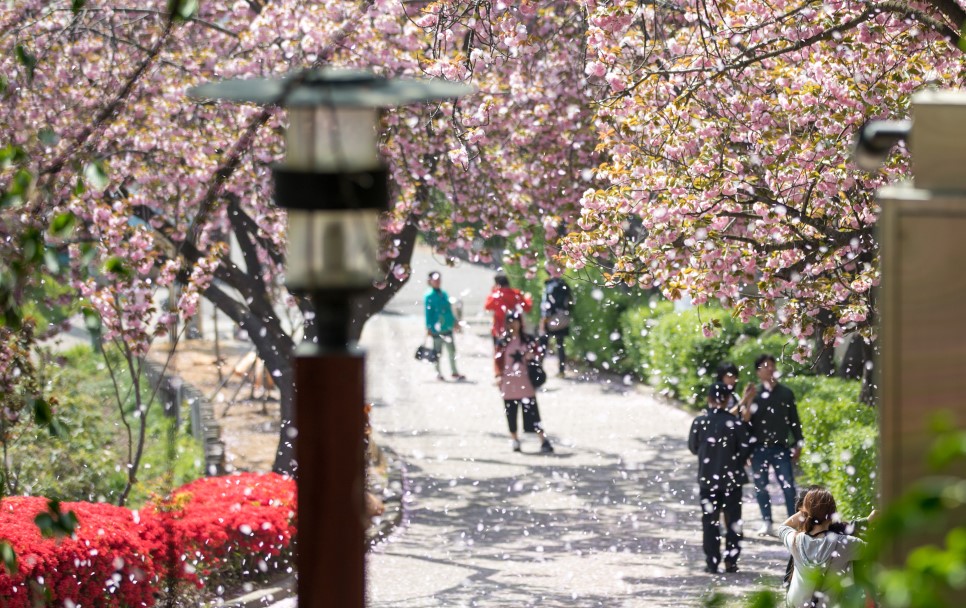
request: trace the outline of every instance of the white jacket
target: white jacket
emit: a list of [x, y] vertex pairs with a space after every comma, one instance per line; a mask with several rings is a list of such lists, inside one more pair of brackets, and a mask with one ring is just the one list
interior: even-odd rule
[[[817, 571], [829, 574], [836, 573], [843, 575], [851, 574], [851, 563], [856, 560], [865, 542], [858, 538], [829, 531], [819, 536], [814, 537], [798, 532], [793, 528], [783, 525], [778, 528], [778, 536], [793, 557], [794, 569], [786, 598], [786, 606], [790, 608], [812, 607], [811, 601], [815, 591], [820, 591], [810, 579], [810, 573]], [[827, 605], [823, 602], [818, 605], [823, 607]]]

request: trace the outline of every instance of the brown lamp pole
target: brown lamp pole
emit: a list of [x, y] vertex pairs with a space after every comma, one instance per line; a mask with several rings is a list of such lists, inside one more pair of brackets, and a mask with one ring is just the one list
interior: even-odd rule
[[326, 69], [297, 72], [275, 79], [228, 80], [195, 87], [188, 94], [197, 98], [281, 105], [287, 109], [290, 123], [286, 133], [286, 156], [283, 165], [274, 168], [276, 205], [288, 209], [288, 249], [286, 257], [286, 284], [291, 292], [311, 300], [315, 315], [295, 356], [295, 414], [298, 504], [298, 599], [300, 608], [363, 608], [365, 601], [364, 556], [365, 551], [364, 472], [364, 355], [349, 339], [351, 298], [367, 291], [380, 274], [378, 218], [388, 207], [387, 172], [378, 153], [379, 109], [410, 103], [459, 97], [473, 91], [468, 85], [431, 80], [387, 79], [366, 71]]

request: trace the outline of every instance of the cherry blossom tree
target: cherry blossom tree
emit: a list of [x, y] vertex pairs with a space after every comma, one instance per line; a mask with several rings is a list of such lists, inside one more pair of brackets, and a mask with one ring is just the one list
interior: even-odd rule
[[589, 19], [587, 77], [606, 84], [609, 92], [600, 99], [597, 127], [608, 158], [596, 171], [607, 187], [585, 191], [579, 230], [572, 234], [565, 249], [573, 267], [594, 263], [606, 266], [611, 281], [660, 287], [670, 299], [689, 294], [697, 304], [718, 299], [745, 320], [757, 317], [764, 327], [777, 326], [799, 340], [798, 358], [808, 357], [816, 334], [826, 345], [840, 342], [850, 331], [874, 341], [876, 308], [873, 288], [878, 284], [875, 188], [907, 174], [907, 157], [896, 154], [877, 175], [865, 174], [850, 163], [851, 143], [858, 127], [867, 119], [906, 116], [911, 93], [928, 86], [962, 86], [966, 65], [956, 45], [965, 15], [961, 1], [902, 3], [877, 0], [682, 1], [654, 2], [584, 0]]
[[[290, 305], [311, 319], [310, 303], [281, 294], [285, 214], [271, 204], [270, 164], [281, 159], [285, 115], [279, 109], [188, 101], [187, 87], [219, 78], [276, 75], [296, 69], [329, 66], [369, 67], [389, 76], [429, 76], [474, 81], [481, 93], [462, 102], [388, 112], [383, 139], [394, 183], [393, 208], [385, 224], [387, 276], [359, 310], [357, 332], [367, 315], [380, 308], [408, 277], [408, 262], [419, 230], [434, 232], [440, 248], [459, 247], [480, 259], [506, 255], [535, 271], [543, 245], [553, 254], [559, 227], [575, 219], [586, 168], [596, 164], [584, 66], [583, 10], [571, 3], [407, 2], [380, 0], [317, 3], [293, 0], [239, 1], [161, 2], [121, 8], [107, 2], [48, 2], [29, 0], [0, 15], [0, 78], [5, 103], [0, 110], [2, 201], [3, 254], [14, 279], [2, 283], [4, 308], [15, 322], [24, 288], [38, 276], [21, 270], [45, 264], [73, 286], [90, 318], [96, 318], [103, 340], [126, 353], [130, 374], [139, 375], [138, 360], [167, 329], [171, 316], [191, 317], [203, 296], [245, 329], [281, 389], [282, 424], [276, 470], [289, 470], [293, 453], [288, 428], [292, 415], [293, 389], [290, 353], [300, 331], [283, 325], [279, 309]], [[157, 290], [179, 293], [174, 311], [159, 311]], [[494, 235], [510, 243], [507, 252], [488, 249]], [[230, 255], [232, 236], [240, 253]]]

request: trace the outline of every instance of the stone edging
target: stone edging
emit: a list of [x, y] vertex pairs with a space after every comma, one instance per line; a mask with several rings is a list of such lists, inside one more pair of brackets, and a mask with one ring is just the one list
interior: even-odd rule
[[166, 415], [180, 418], [181, 404], [187, 402], [190, 408], [190, 424], [193, 435], [203, 447], [205, 456], [205, 474], [209, 476], [223, 475], [227, 472], [225, 458], [225, 444], [221, 437], [221, 427], [216, 421], [213, 406], [203, 394], [195, 387], [182, 381], [178, 376], [165, 374], [164, 366], [146, 359], [141, 359], [142, 368], [152, 385], [162, 398]]

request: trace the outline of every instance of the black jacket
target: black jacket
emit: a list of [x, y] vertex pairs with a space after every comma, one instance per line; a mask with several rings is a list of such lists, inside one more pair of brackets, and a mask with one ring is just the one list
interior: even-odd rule
[[743, 465], [750, 455], [749, 434], [747, 425], [742, 423], [740, 419], [721, 408], [708, 408], [705, 413], [695, 418], [691, 426], [688, 443], [691, 453], [698, 456], [698, 482], [703, 491], [734, 490], [749, 481]]
[[752, 413], [750, 421], [752, 434], [755, 446], [776, 447], [788, 448], [790, 438], [793, 446], [803, 440], [802, 429], [793, 392], [786, 386], [776, 383], [771, 391], [766, 390], [761, 384], [757, 388], [757, 392], [752, 405]]

